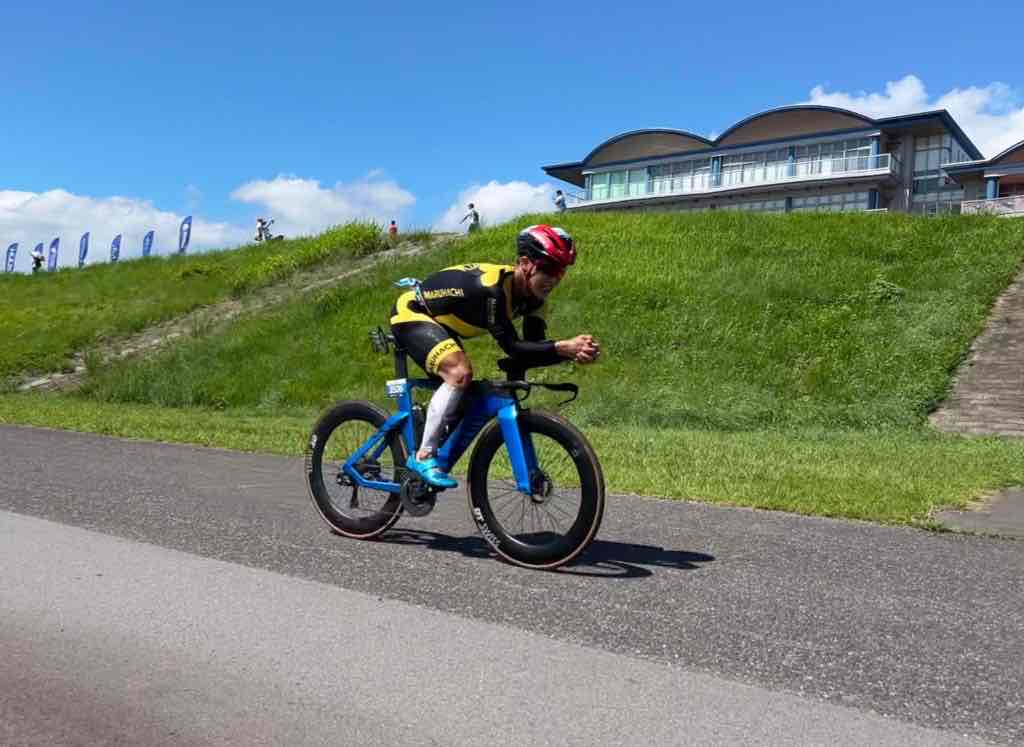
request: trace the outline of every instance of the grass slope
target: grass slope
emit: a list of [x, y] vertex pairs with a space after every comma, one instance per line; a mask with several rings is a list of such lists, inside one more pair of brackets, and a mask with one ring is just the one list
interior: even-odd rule
[[[573, 411], [583, 425], [743, 430], [770, 427], [867, 428], [916, 425], [945, 393], [950, 373], [982, 326], [994, 298], [1011, 281], [1024, 253], [1024, 223], [972, 219], [922, 220], [902, 216], [826, 215], [768, 216], [712, 213], [700, 215], [577, 215], [565, 223], [580, 239], [580, 261], [550, 300], [549, 326], [561, 338], [585, 331], [595, 334], [606, 348], [601, 365], [574, 370], [566, 366], [543, 372], [548, 378], [575, 377], [589, 393]], [[321, 406], [343, 395], [378, 397], [391, 360], [370, 353], [366, 330], [385, 322], [396, 292], [389, 282], [403, 275], [423, 276], [445, 264], [508, 260], [517, 226], [507, 226], [464, 241], [439, 256], [383, 266], [312, 300], [301, 299], [270, 316], [242, 321], [226, 334], [195, 340], [164, 355], [100, 371], [88, 387], [89, 396], [106, 401], [155, 403], [172, 406], [250, 407]], [[496, 345], [471, 339], [467, 347], [481, 375], [493, 375]]]
[[364, 223], [351, 223], [312, 237], [248, 246], [232, 251], [147, 258], [34, 275], [8, 274], [0, 276], [0, 382], [18, 373], [52, 371], [67, 366], [71, 355], [104, 337], [128, 334], [201, 306], [242, 294], [288, 277], [300, 269], [337, 257], [359, 256], [384, 248], [379, 227]]
[[[1024, 221], [960, 217], [928, 220], [899, 215], [750, 215], [722, 212], [698, 214], [577, 214], [559, 218], [580, 242], [580, 262], [550, 300], [549, 329], [561, 338], [585, 331], [598, 335], [606, 351], [599, 366], [562, 366], [536, 373], [536, 378], [578, 381], [582, 398], [565, 411], [595, 442], [612, 489], [885, 521], [920, 520], [934, 505], [959, 504], [1002, 485], [1024, 482], [1024, 448], [1019, 442], [936, 435], [923, 425], [925, 415], [945, 394], [951, 373], [982, 326], [992, 302], [1011, 280], [1024, 257]], [[387, 264], [312, 299], [300, 299], [266, 316], [238, 321], [222, 334], [196, 339], [149, 359], [117, 363], [95, 372], [77, 398], [0, 398], [0, 420], [70, 425], [113, 433], [299, 453], [314, 412], [337, 398], [367, 398], [382, 401], [383, 380], [391, 375], [391, 359], [371, 354], [365, 332], [385, 320], [396, 293], [389, 281], [404, 275], [423, 276], [443, 265], [474, 261], [507, 261], [517, 228], [547, 217], [533, 216], [483, 233], [425, 258]], [[496, 347], [488, 340], [467, 343], [479, 376], [495, 375]]]

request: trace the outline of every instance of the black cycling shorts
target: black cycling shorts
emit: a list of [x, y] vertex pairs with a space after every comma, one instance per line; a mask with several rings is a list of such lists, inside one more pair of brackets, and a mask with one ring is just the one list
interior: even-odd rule
[[399, 346], [407, 351], [408, 355], [428, 374], [436, 376], [441, 362], [453, 353], [463, 351], [461, 342], [455, 333], [424, 312], [416, 301], [416, 295], [413, 290], [401, 295], [392, 308], [390, 322], [392, 331]]

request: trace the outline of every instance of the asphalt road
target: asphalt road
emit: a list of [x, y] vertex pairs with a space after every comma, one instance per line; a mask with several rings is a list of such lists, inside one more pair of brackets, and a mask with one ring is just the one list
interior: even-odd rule
[[330, 535], [306, 497], [300, 460], [123, 440], [41, 429], [0, 427], [0, 744], [224, 744], [466, 744], [491, 739], [557, 744], [959, 744], [1024, 741], [1024, 543], [612, 495], [598, 540], [578, 564], [556, 573], [527, 572], [493, 559], [471, 524], [463, 497], [451, 495], [426, 519], [405, 519], [381, 542], [357, 542]]

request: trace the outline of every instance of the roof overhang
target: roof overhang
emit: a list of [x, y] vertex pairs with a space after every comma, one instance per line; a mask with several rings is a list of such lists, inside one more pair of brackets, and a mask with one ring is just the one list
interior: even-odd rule
[[575, 163], [559, 164], [542, 167], [545, 172], [552, 177], [581, 187], [585, 186], [585, 179], [583, 173], [584, 162], [579, 162]]
[[987, 178], [1014, 175], [1024, 173], [1024, 158], [1019, 158], [1017, 154], [1024, 154], [1024, 141], [1020, 141], [990, 159], [983, 159], [957, 164], [947, 164], [942, 168], [946, 173], [958, 182], [967, 177]]
[[888, 132], [903, 132], [918, 129], [929, 124], [934, 124], [937, 129], [946, 129], [952, 132], [971, 157], [979, 160], [984, 159], [983, 153], [979, 150], [945, 109], [913, 114], [882, 118], [875, 121], [882, 130]]

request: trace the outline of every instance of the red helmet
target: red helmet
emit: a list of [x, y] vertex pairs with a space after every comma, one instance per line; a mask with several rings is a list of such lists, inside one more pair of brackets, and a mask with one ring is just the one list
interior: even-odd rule
[[576, 258], [576, 251], [574, 241], [570, 234], [561, 228], [542, 224], [527, 227], [518, 234], [517, 241], [517, 252], [519, 256], [526, 256], [535, 260], [546, 260], [554, 263], [563, 270], [574, 263]]

